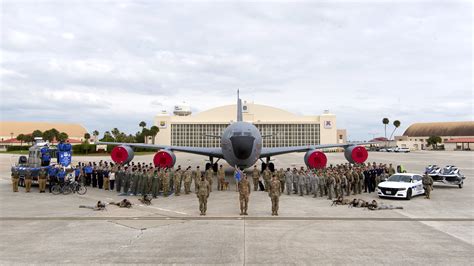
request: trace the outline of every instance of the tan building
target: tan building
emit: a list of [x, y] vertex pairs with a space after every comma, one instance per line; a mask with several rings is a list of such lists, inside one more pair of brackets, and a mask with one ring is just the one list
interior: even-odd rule
[[39, 130], [43, 132], [50, 129], [55, 128], [60, 132], [64, 132], [68, 134], [69, 138], [72, 142], [84, 140], [84, 135], [87, 131], [81, 124], [63, 123], [37, 122], [29, 122], [7, 121], [0, 121], [0, 142], [9, 143], [14, 143], [18, 135], [23, 134], [31, 134], [35, 130]]
[[437, 136], [441, 137], [442, 141], [441, 145], [447, 150], [460, 150], [467, 149], [463, 143], [470, 143], [464, 140], [474, 138], [474, 121], [465, 121], [463, 122], [444, 122], [422, 123], [416, 123], [407, 128], [403, 135], [395, 137], [396, 143], [398, 147], [407, 148], [414, 150], [418, 150], [431, 149], [431, 147], [427, 147], [427, 139], [431, 136]]
[[[316, 116], [299, 116], [284, 110], [273, 107], [251, 103], [244, 102], [242, 107], [243, 113], [243, 121], [253, 123], [260, 131], [262, 135], [273, 135], [263, 139], [263, 147], [270, 147], [327, 144], [332, 144], [346, 141], [346, 135], [345, 131], [338, 132], [336, 125], [336, 116], [326, 111], [324, 114]], [[220, 135], [229, 124], [235, 121], [237, 116], [236, 105], [227, 105], [218, 107], [193, 115], [190, 114], [184, 115], [180, 113], [172, 115], [165, 112], [156, 116], [154, 121], [155, 125], [159, 127], [160, 131], [156, 137], [155, 142], [164, 145], [169, 145], [203, 147], [220, 147], [220, 139], [204, 136], [207, 135]]]

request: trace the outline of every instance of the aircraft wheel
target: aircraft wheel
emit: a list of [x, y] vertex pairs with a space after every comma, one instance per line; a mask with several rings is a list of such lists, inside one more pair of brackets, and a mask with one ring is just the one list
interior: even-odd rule
[[205, 168], [205, 170], [207, 170], [211, 167], [211, 163], [206, 163]]
[[460, 189], [463, 188], [463, 182], [462, 182], [458, 185]]
[[218, 165], [219, 164], [215, 163], [213, 165], [213, 171], [216, 172], [218, 171]]
[[262, 172], [267, 168], [267, 164], [266, 163], [262, 163], [261, 168], [261, 172]]

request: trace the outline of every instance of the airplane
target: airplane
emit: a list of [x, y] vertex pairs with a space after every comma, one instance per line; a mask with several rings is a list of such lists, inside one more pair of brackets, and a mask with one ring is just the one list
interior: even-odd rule
[[[327, 161], [327, 157], [320, 149], [339, 147], [344, 149], [345, 158], [351, 163], [362, 164], [368, 159], [368, 152], [364, 146], [371, 143], [347, 144], [334, 144], [281, 147], [262, 147], [262, 139], [269, 136], [262, 136], [256, 126], [251, 123], [243, 121], [242, 108], [242, 103], [237, 90], [237, 121], [225, 128], [221, 136], [211, 135], [204, 135], [221, 139], [221, 147], [209, 148], [211, 147], [195, 147], [132, 143], [102, 142], [96, 144], [116, 145], [111, 152], [111, 158], [115, 163], [122, 164], [126, 164], [133, 160], [134, 154], [132, 147], [138, 147], [158, 150], [153, 159], [154, 165], [161, 168], [172, 168], [176, 161], [175, 151], [208, 156], [210, 163], [206, 164], [206, 170], [210, 167], [217, 169], [217, 162], [221, 159], [225, 160], [229, 165], [243, 170], [255, 164], [258, 160], [262, 161], [262, 170], [268, 166], [272, 172], [274, 169], [274, 164], [269, 162], [272, 156], [296, 152], [305, 152], [304, 161], [308, 168], [325, 168]], [[218, 159], [214, 164], [214, 158]], [[266, 163], [262, 160], [266, 158]]]

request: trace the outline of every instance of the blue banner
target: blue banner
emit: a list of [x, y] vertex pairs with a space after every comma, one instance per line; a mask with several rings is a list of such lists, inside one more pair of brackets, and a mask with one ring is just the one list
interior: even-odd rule
[[235, 179], [238, 181], [236, 182], [240, 182], [242, 175], [241, 171], [237, 169], [235, 175]]
[[58, 161], [61, 165], [66, 167], [70, 164], [72, 159], [71, 152], [72, 151], [58, 151]]

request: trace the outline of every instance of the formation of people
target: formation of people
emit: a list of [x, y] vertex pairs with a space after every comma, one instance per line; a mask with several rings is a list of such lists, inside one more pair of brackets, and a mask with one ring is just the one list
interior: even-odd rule
[[[74, 180], [86, 186], [111, 191], [130, 196], [141, 196], [148, 195], [153, 198], [160, 196], [167, 197], [173, 194], [178, 197], [183, 193], [187, 195], [194, 191], [199, 200], [199, 208], [201, 215], [205, 215], [207, 210], [207, 201], [213, 189], [213, 180], [217, 179], [216, 190], [228, 190], [228, 184], [223, 166], [221, 164], [215, 173], [211, 167], [206, 170], [201, 170], [199, 166], [193, 169], [189, 166], [185, 168], [159, 168], [150, 163], [138, 163], [132, 162], [125, 165], [115, 164], [111, 162], [101, 161], [99, 162], [79, 163], [74, 167], [68, 169], [59, 167], [42, 168], [38, 173], [39, 192], [44, 194], [47, 181], [50, 189], [54, 183]], [[241, 215], [248, 215], [248, 203], [253, 184], [253, 191], [264, 191], [268, 193], [272, 203], [272, 215], [278, 215], [279, 203], [279, 198], [282, 193], [300, 195], [298, 196], [326, 197], [330, 200], [357, 194], [374, 192], [379, 183], [396, 172], [391, 163], [390, 165], [372, 163], [355, 165], [350, 163], [334, 165], [321, 169], [296, 168], [283, 170], [283, 168], [272, 172], [268, 168], [262, 171], [255, 165], [251, 172], [251, 181], [245, 173], [236, 183], [236, 189], [239, 193]], [[30, 192], [33, 175], [27, 173], [24, 179], [26, 192]], [[13, 192], [18, 192], [18, 173], [12, 169]], [[432, 186], [427, 179], [427, 199]]]

